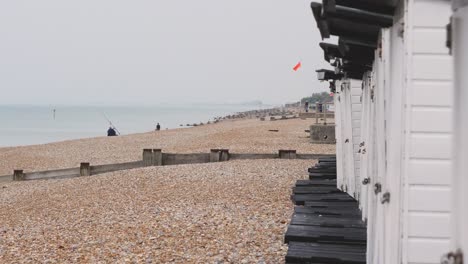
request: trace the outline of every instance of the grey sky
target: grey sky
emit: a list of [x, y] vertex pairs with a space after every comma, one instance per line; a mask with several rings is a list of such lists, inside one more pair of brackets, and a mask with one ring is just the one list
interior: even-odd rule
[[[0, 0], [0, 104], [23, 103], [51, 104], [110, 103], [207, 102], [233, 102], [253, 100], [261, 100], [267, 103], [278, 103], [295, 100], [327, 87], [326, 83], [316, 81], [315, 69], [325, 67], [322, 51], [318, 48], [319, 34], [309, 7], [310, 1], [294, 0], [240, 0], [234, 1], [212, 0], [183, 1], [165, 0], [13, 0]], [[303, 67], [297, 72], [292, 72], [292, 66], [302, 59]]]

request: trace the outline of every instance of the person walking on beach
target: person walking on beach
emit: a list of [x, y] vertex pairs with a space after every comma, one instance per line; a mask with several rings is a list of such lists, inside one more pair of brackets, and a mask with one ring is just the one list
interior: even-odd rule
[[308, 112], [309, 110], [309, 103], [307, 100], [304, 105], [305, 109], [305, 112]]
[[107, 131], [107, 136], [117, 136], [117, 134], [114, 128], [113, 127], [109, 127], [109, 129]]
[[159, 131], [161, 128], [160, 124], [158, 122], [156, 126], [156, 131]]

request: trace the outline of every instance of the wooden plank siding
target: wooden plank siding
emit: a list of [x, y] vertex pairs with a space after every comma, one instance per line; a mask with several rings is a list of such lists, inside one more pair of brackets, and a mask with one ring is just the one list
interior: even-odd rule
[[405, 35], [405, 41], [407, 57], [406, 94], [406, 114], [407, 120], [405, 170], [403, 182], [405, 192], [403, 206], [403, 256], [402, 263], [440, 263], [440, 257], [449, 249], [450, 231], [451, 191], [450, 176], [452, 172], [452, 121], [453, 93], [452, 76], [453, 72], [452, 61], [448, 50], [445, 46], [445, 27], [448, 23], [451, 12], [449, 1], [437, 0], [410, 0], [407, 7]]

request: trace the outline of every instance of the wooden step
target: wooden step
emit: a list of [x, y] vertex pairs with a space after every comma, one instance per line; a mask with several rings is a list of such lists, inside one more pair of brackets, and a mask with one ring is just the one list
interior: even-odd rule
[[366, 246], [357, 246], [316, 243], [296, 242], [290, 242], [288, 251], [285, 259], [286, 263], [302, 263], [345, 264], [366, 264]]
[[309, 171], [309, 179], [327, 179], [332, 180], [337, 178], [337, 177], [336, 173], [321, 173], [323, 172], [317, 173], [310, 173]]
[[302, 242], [315, 242], [335, 244], [366, 245], [367, 233], [366, 229], [350, 228], [340, 228], [324, 227], [316, 226], [294, 225], [289, 225], [285, 237], [285, 242], [288, 243], [291, 241]]
[[355, 218], [359, 219], [363, 218], [361, 213], [358, 209], [354, 208], [348, 208], [350, 209], [342, 208], [313, 208], [300, 206], [296, 206], [293, 213], [310, 214], [319, 215], [333, 217], [338, 217]]
[[296, 182], [296, 186], [332, 186], [336, 187], [337, 186], [337, 182], [336, 180], [318, 179], [310, 179], [306, 180], [299, 180]]
[[314, 194], [323, 193], [321, 194], [330, 193], [337, 193], [342, 191], [338, 189], [334, 186], [300, 186], [298, 187], [293, 187], [293, 193], [296, 194]]
[[319, 215], [298, 213], [294, 213], [290, 224], [293, 225], [319, 226], [324, 227], [350, 228], [356, 228], [365, 229], [366, 227], [365, 223], [361, 219], [353, 217], [334, 217]]
[[296, 205], [304, 205], [306, 201], [327, 202], [331, 201], [344, 202], [356, 202], [355, 199], [347, 194], [343, 193], [333, 193], [331, 194], [294, 194], [292, 198]]

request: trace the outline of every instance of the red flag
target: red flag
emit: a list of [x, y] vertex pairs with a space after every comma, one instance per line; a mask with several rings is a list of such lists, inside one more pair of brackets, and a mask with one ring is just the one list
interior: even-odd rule
[[294, 71], [297, 71], [301, 66], [301, 62], [298, 62], [293, 68]]

